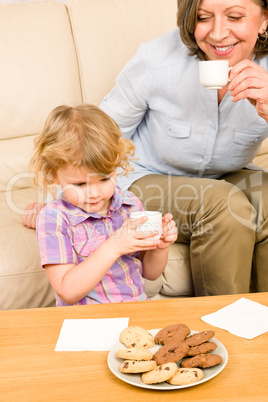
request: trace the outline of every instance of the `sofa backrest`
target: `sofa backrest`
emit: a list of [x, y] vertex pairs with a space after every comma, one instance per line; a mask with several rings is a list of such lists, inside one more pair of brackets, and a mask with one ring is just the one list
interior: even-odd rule
[[136, 52], [139, 45], [144, 42], [151, 40], [176, 27], [176, 20], [177, 0], [72, 0], [68, 5], [79, 65], [84, 102], [92, 103], [98, 105], [115, 84], [116, 77], [126, 63]]
[[23, 188], [33, 186], [28, 174], [28, 162], [32, 152], [34, 135], [40, 132], [48, 113], [56, 106], [64, 103], [69, 105], [86, 102], [98, 105], [115, 84], [116, 77], [128, 59], [134, 55], [139, 44], [157, 37], [176, 26], [176, 0], [74, 0], [64, 3], [50, 0], [0, 5], [0, 74], [1, 80], [0, 105], [0, 190]]
[[8, 183], [12, 183], [12, 188], [21, 188], [31, 186], [32, 182], [27, 175], [29, 158], [32, 151], [33, 135], [38, 133], [42, 128], [47, 114], [56, 106], [63, 103], [72, 104], [82, 102], [80, 81], [75, 49], [67, 10], [63, 3], [54, 1], [40, 1], [36, 2], [9, 4], [0, 4], [0, 75], [1, 79], [0, 106], [0, 191], [4, 191]]
[[[0, 192], [10, 188], [15, 189], [33, 186], [28, 174], [28, 163], [32, 151], [34, 135], [40, 132], [48, 113], [56, 106], [63, 103], [71, 105], [86, 102], [98, 105], [115, 84], [116, 77], [125, 64], [136, 52], [141, 43], [155, 38], [176, 26], [176, 16], [177, 0], [69, 0], [65, 3], [52, 0], [41, 0], [10, 4], [0, 4], [0, 75], [1, 79], [0, 104]], [[262, 148], [267, 154], [267, 140]], [[268, 167], [267, 158], [264, 154], [265, 167]]]

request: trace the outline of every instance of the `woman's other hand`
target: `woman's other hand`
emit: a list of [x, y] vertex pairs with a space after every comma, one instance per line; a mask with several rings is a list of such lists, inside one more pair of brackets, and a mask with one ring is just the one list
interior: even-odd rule
[[32, 229], [36, 229], [36, 220], [39, 213], [46, 204], [44, 203], [33, 202], [33, 203], [28, 204], [25, 208], [22, 221], [24, 226], [25, 226]]
[[228, 87], [230, 91], [231, 96], [233, 97], [232, 101], [236, 102], [242, 99], [248, 99], [251, 104], [255, 107], [259, 116], [266, 120], [268, 123], [268, 72], [264, 68], [249, 60], [243, 60], [235, 65], [232, 69], [230, 73], [230, 77], [231, 81]]

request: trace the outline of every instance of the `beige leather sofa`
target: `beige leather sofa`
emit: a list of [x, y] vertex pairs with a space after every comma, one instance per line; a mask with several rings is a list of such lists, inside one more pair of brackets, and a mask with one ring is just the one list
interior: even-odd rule
[[[98, 105], [114, 85], [116, 76], [129, 58], [135, 53], [139, 44], [156, 37], [176, 26], [176, 0], [73, 0], [67, 3], [46, 0], [21, 3], [0, 5], [0, 78], [1, 82], [0, 99], [0, 259], [0, 309], [11, 309], [41, 307], [54, 305], [54, 293], [48, 282], [44, 271], [40, 266], [40, 260], [34, 230], [26, 228], [22, 225], [22, 216], [25, 205], [35, 200], [43, 200], [45, 195], [37, 192], [28, 173], [28, 162], [32, 151], [35, 135], [41, 130], [47, 115], [54, 107], [63, 103], [72, 105], [84, 102]], [[173, 245], [170, 249], [169, 263], [162, 277], [153, 283], [147, 283], [147, 293], [155, 298], [174, 296], [188, 296], [193, 294], [191, 281], [188, 246], [182, 245]], [[268, 142], [265, 143], [257, 160], [264, 166], [268, 167]]]

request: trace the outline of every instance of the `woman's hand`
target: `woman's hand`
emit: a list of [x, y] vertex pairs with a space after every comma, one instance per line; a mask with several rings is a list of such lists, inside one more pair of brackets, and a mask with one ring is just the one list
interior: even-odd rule
[[231, 96], [233, 97], [232, 101], [236, 102], [242, 99], [248, 99], [251, 104], [255, 107], [259, 116], [266, 120], [268, 123], [268, 72], [264, 68], [249, 60], [243, 60], [235, 65], [232, 69], [230, 73], [230, 77], [231, 81], [228, 87], [230, 91]]
[[25, 226], [32, 229], [36, 229], [36, 220], [39, 213], [46, 204], [44, 203], [33, 202], [33, 203], [28, 204], [25, 208], [22, 220], [24, 226]]
[[175, 242], [177, 238], [177, 229], [176, 224], [173, 218], [172, 214], [168, 213], [163, 216], [162, 223], [162, 229], [161, 242], [157, 246], [158, 249], [163, 249], [167, 248], [171, 244]]

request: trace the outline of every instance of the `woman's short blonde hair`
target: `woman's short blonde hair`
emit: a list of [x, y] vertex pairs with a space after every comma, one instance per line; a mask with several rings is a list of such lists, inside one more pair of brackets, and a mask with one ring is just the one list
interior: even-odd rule
[[[180, 31], [181, 38], [183, 42], [190, 51], [190, 54], [194, 56], [195, 55], [201, 60], [205, 60], [206, 57], [204, 53], [199, 47], [196, 42], [194, 34], [197, 18], [198, 9], [201, 2], [201, 0], [177, 0], [177, 26], [179, 27]], [[261, 39], [256, 41], [254, 52], [255, 58], [262, 57], [268, 54], [268, 40], [266, 41], [267, 36], [263, 34]], [[267, 0], [251, 0], [254, 2], [261, 8], [262, 12], [267, 12]], [[268, 35], [268, 28], [266, 31]]]
[[58, 169], [68, 164], [101, 175], [110, 175], [117, 167], [121, 168], [123, 174], [127, 174], [131, 169], [129, 163], [128, 155], [133, 156], [135, 151], [134, 144], [130, 140], [123, 138], [120, 129], [113, 119], [96, 106], [84, 104], [74, 107], [64, 105], [59, 106], [52, 110], [48, 116], [42, 132], [36, 138], [34, 144], [34, 151], [30, 163], [30, 169], [35, 175], [34, 179], [35, 183], [46, 188], [53, 183]]

